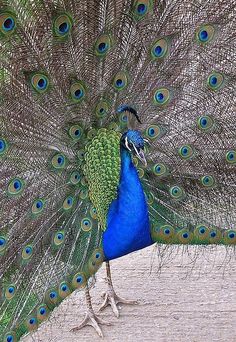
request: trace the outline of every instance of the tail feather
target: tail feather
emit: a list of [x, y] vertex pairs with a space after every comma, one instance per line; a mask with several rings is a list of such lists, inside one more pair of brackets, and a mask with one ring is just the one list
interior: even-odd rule
[[152, 226], [152, 238], [159, 243], [174, 244], [217, 244], [236, 245], [235, 216], [235, 179], [236, 152], [234, 127], [235, 89], [234, 47], [235, 39], [235, 7], [233, 1], [171, 1], [167, 0], [155, 1], [83, 1], [38, 1], [3, 0], [0, 9], [0, 21], [6, 15], [11, 19], [8, 24], [15, 25], [9, 32], [0, 27], [0, 168], [1, 172], [0, 187], [1, 226], [0, 231], [1, 282], [0, 333], [3, 340], [8, 332], [18, 339], [25, 333], [35, 329], [62, 300], [76, 288], [82, 288], [102, 262], [101, 239], [102, 234], [93, 205], [90, 200], [89, 188], [84, 176], [84, 158], [86, 146], [100, 127], [121, 131], [127, 130], [127, 113], [118, 111], [124, 104], [137, 111], [142, 125], [137, 120], [135, 128], [141, 129], [150, 143], [145, 148], [149, 165], [145, 169], [135, 160], [146, 194]]

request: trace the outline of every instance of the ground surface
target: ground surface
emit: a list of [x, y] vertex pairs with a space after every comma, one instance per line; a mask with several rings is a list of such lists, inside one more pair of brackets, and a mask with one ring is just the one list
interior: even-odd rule
[[[138, 299], [141, 304], [133, 306], [121, 306], [120, 319], [114, 318], [109, 307], [100, 315], [106, 320], [112, 322], [112, 327], [103, 326], [104, 339], [99, 338], [91, 327], [86, 327], [78, 333], [73, 333], [69, 331], [83, 319], [85, 309], [83, 292], [75, 293], [59, 307], [45, 324], [33, 335], [25, 337], [22, 342], [97, 342], [101, 341], [110, 342], [126, 341], [191, 342], [236, 342], [236, 261], [233, 251], [226, 251], [224, 247], [209, 248], [203, 252], [195, 247], [188, 249], [184, 254], [182, 248], [169, 249], [163, 255], [163, 251], [152, 247], [114, 261], [111, 264], [114, 284], [118, 294], [128, 299]], [[101, 302], [100, 294], [106, 287], [103, 277], [106, 273], [103, 266], [97, 276], [97, 282], [95, 287], [91, 289], [91, 293], [95, 310]], [[161, 274], [157, 272], [160, 261], [164, 264], [161, 269]]]

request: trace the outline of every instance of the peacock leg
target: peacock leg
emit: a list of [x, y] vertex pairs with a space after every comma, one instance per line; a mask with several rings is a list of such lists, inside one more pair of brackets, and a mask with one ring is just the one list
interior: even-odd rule
[[103, 338], [103, 333], [99, 325], [99, 324], [104, 325], [110, 325], [112, 324], [103, 320], [95, 314], [92, 306], [91, 299], [91, 298], [88, 287], [86, 287], [85, 292], [86, 297], [87, 311], [84, 319], [83, 320], [80, 324], [80, 325], [70, 330], [73, 332], [75, 332], [79, 330], [88, 325], [92, 326], [95, 329], [99, 336]]
[[99, 309], [99, 311], [100, 311], [104, 310], [109, 304], [111, 307], [113, 312], [118, 319], [119, 316], [119, 311], [117, 305], [118, 303], [129, 304], [138, 304], [138, 302], [134, 300], [128, 300], [124, 299], [116, 294], [114, 290], [111, 277], [111, 273], [110, 266], [109, 262], [106, 262], [106, 266], [107, 276], [106, 280], [108, 285], [108, 291], [103, 294], [104, 300], [104, 301]]

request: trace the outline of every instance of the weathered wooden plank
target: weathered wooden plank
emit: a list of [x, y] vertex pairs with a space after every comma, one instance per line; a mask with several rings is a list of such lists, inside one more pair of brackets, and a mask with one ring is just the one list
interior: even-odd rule
[[[185, 254], [182, 248], [167, 250], [169, 262], [162, 267], [160, 275], [157, 271], [158, 265], [157, 251], [152, 247], [114, 261], [111, 263], [114, 284], [118, 293], [127, 299], [138, 299], [141, 304], [134, 306], [122, 306], [120, 318], [116, 319], [111, 313], [111, 309], [107, 309], [101, 314], [104, 319], [113, 323], [111, 327], [103, 326], [104, 341], [109, 342], [127, 341], [190, 342], [236, 342], [236, 261], [233, 251], [227, 252], [224, 247], [209, 248], [203, 253], [194, 247], [189, 248]], [[85, 309], [82, 292], [74, 294], [55, 311], [49, 321], [42, 325], [38, 332], [23, 339], [24, 342], [34, 341], [39, 342], [74, 342], [87, 341], [96, 342], [101, 340], [90, 326], [75, 334], [69, 330], [82, 320]], [[100, 294], [106, 287], [103, 277], [105, 277], [104, 268], [98, 272], [96, 287], [91, 289], [91, 293], [95, 310], [101, 302]], [[150, 265], [155, 254], [151, 274]]]

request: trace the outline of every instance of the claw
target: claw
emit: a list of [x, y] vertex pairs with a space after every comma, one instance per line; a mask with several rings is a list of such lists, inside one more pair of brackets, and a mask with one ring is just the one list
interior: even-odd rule
[[103, 338], [103, 333], [99, 325], [99, 324], [104, 325], [111, 325], [111, 323], [105, 321], [99, 317], [93, 312], [89, 310], [86, 314], [84, 319], [83, 320], [80, 325], [70, 330], [73, 332], [76, 332], [83, 328], [85, 326], [89, 325], [93, 327], [96, 331], [98, 335], [102, 338]]
[[107, 292], [103, 294], [104, 300], [99, 310], [100, 311], [104, 310], [106, 307], [110, 305], [114, 314], [118, 319], [119, 317], [119, 311], [117, 305], [118, 303], [129, 304], [129, 305], [138, 304], [138, 302], [134, 300], [128, 300], [124, 299], [116, 294], [113, 289], [109, 287]]

